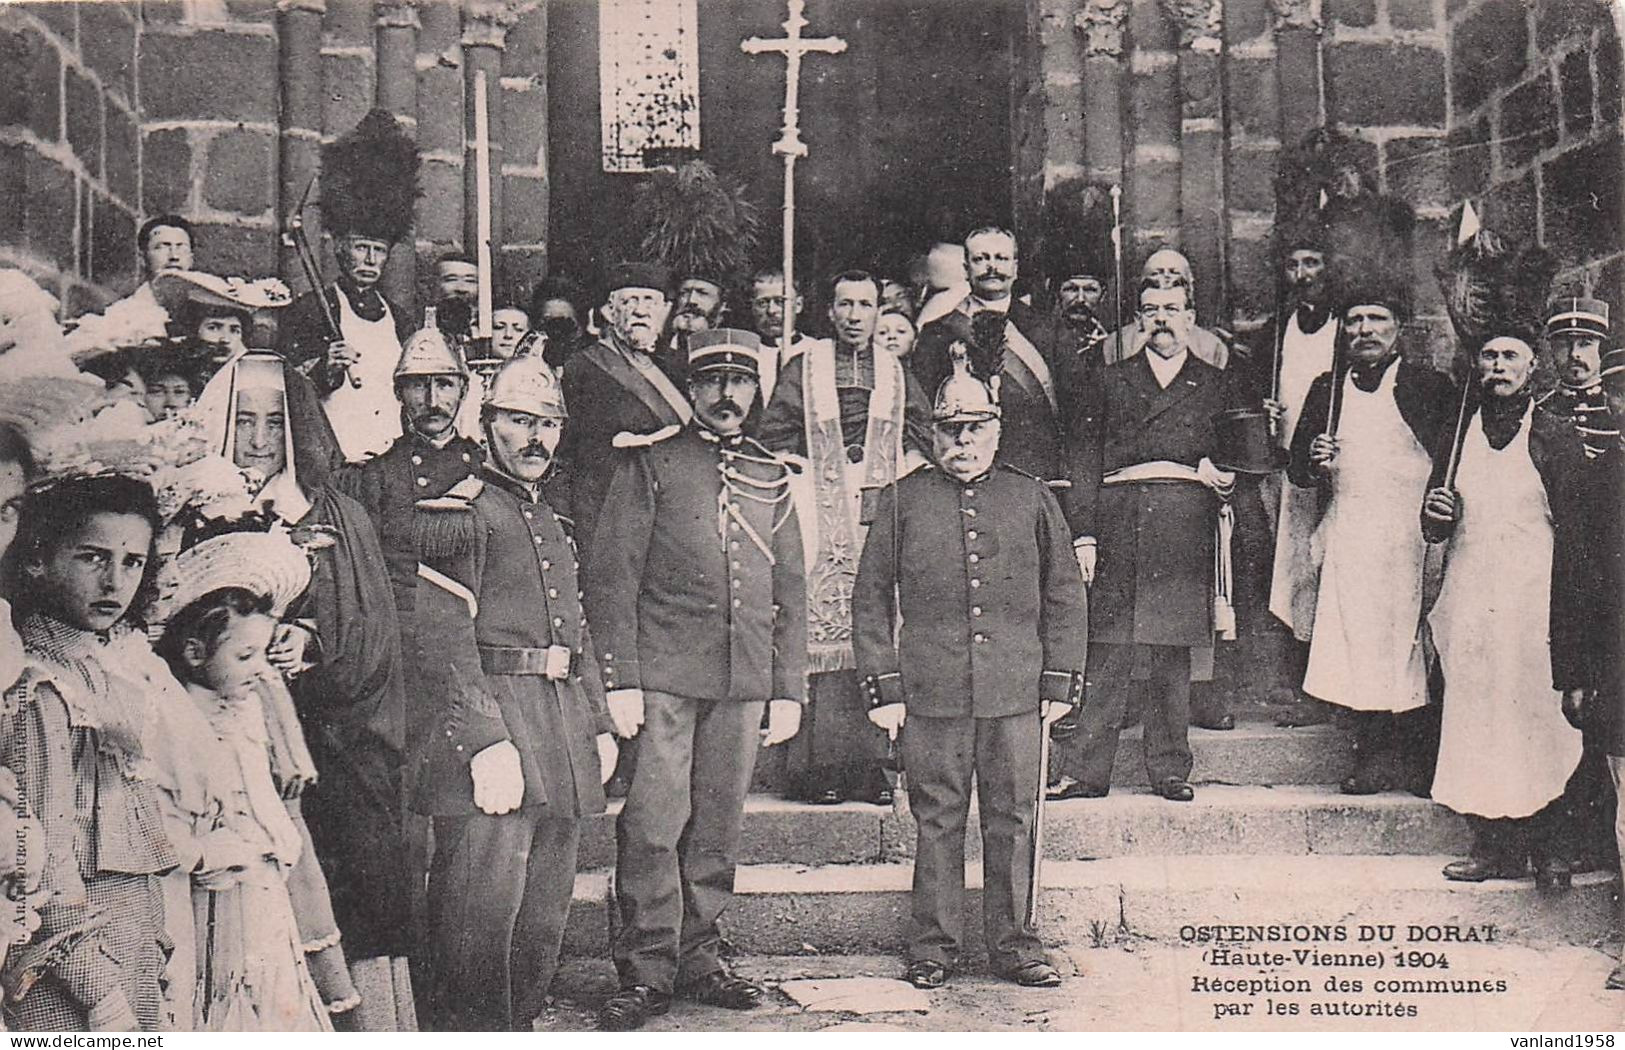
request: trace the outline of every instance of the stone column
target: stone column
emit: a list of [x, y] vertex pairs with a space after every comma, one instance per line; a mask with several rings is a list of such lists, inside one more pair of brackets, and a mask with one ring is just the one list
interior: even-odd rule
[[1279, 137], [1283, 149], [1290, 148], [1321, 123], [1322, 97], [1319, 63], [1320, 37], [1322, 30], [1318, 0], [1270, 0], [1275, 16], [1276, 58], [1280, 126]]
[[1181, 47], [1178, 60], [1181, 106], [1181, 244], [1193, 267], [1197, 288], [1197, 309], [1202, 325], [1229, 324], [1220, 313], [1225, 283], [1226, 229], [1224, 206], [1224, 138], [1221, 79], [1223, 0], [1162, 0], [1172, 16], [1177, 19]]
[[[417, 39], [420, 22], [414, 0], [375, 0], [375, 105], [392, 113], [416, 139], [417, 109]], [[416, 256], [414, 230], [392, 251], [381, 280], [385, 295], [416, 317]]]
[[[280, 100], [278, 115], [278, 170], [276, 218], [279, 223], [285, 222], [319, 168], [320, 131], [322, 124], [322, 83], [321, 55], [324, 0], [279, 0], [277, 5], [278, 77]], [[280, 276], [297, 292], [305, 287], [304, 275], [293, 249], [279, 240], [278, 265]], [[307, 209], [304, 225], [318, 261], [321, 257], [321, 226], [318, 208]]]
[[464, 249], [473, 255], [477, 245], [477, 169], [474, 147], [476, 74], [484, 72], [486, 84], [486, 110], [489, 135], [491, 220], [493, 265], [500, 257], [503, 222], [502, 89], [501, 78], [503, 54], [508, 30], [517, 19], [514, 10], [502, 0], [468, 0], [463, 9], [464, 137]]
[[1123, 179], [1123, 81], [1124, 29], [1129, 10], [1128, 0], [1086, 0], [1074, 21], [1083, 36], [1084, 160], [1088, 180], [1120, 185]]

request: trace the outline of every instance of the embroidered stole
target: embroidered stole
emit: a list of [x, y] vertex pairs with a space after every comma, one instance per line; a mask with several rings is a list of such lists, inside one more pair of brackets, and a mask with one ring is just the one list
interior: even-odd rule
[[833, 344], [818, 340], [801, 353], [804, 380], [803, 409], [809, 468], [793, 481], [805, 548], [808, 616], [808, 672], [816, 673], [856, 668], [852, 639], [851, 599], [867, 525], [862, 514], [864, 492], [875, 493], [896, 480], [902, 458], [905, 382], [901, 362], [890, 354], [874, 352], [875, 385], [870, 392], [862, 463], [850, 463], [842, 433]]

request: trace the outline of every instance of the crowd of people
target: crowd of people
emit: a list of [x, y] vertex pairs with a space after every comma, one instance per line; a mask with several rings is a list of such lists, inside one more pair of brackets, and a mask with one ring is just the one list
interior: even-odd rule
[[[988, 957], [994, 972], [1025, 987], [1061, 984], [1031, 923], [1035, 794], [1057, 801], [1108, 795], [1121, 729], [1142, 720], [1151, 791], [1174, 804], [1192, 800], [1190, 726], [1233, 727], [1211, 678], [1232, 638], [1289, 637], [1287, 722], [1339, 717], [1356, 739], [1348, 794], [1414, 789], [1470, 818], [1476, 845], [1445, 879], [1526, 879], [1559, 893], [1578, 871], [1615, 867], [1624, 829], [1613, 803], [1625, 757], [1620, 618], [1625, 351], [1611, 350], [1608, 305], [1583, 294], [1549, 299], [1542, 258], [1467, 227], [1443, 267], [1462, 368], [1436, 372], [1411, 339], [1406, 208], [1336, 171], [1318, 206], [1282, 220], [1275, 239], [1282, 297], [1274, 326], [1248, 341], [1196, 322], [1196, 274], [1177, 250], [1154, 250], [1129, 288], [1115, 288], [1109, 245], [1091, 243], [1028, 280], [1015, 234], [995, 225], [922, 250], [907, 274], [844, 270], [821, 283], [819, 311], [773, 266], [747, 277], [647, 258], [615, 264], [593, 297], [557, 278], [520, 297], [495, 296], [472, 255], [443, 255], [421, 325], [381, 291], [386, 260], [409, 231], [413, 186], [353, 193], [324, 173], [323, 206], [339, 276], [295, 299], [280, 282], [196, 270], [197, 232], [182, 216], [154, 216], [139, 230], [144, 282], [102, 313], [61, 322], [52, 299], [18, 271], [0, 272], [0, 544], [5, 566], [0, 623], [0, 810], [18, 830], [6, 877], [15, 911], [2, 985], [7, 1026], [36, 1030], [528, 1029], [542, 1011], [564, 942], [583, 826], [619, 794], [611, 949], [620, 987], [600, 1008], [601, 1028], [637, 1029], [680, 997], [731, 1010], [757, 1007], [764, 990], [725, 964], [719, 921], [732, 896], [744, 805], [761, 749], [785, 745], [795, 799], [888, 805], [902, 765], [918, 834], [905, 979], [939, 988], [961, 962], [966, 817], [974, 784], [980, 810]], [[377, 113], [337, 147], [384, 157], [401, 131]]]

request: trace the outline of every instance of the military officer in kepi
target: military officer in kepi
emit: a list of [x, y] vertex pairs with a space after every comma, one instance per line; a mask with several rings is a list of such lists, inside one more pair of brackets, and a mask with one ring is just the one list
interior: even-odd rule
[[1559, 384], [1537, 401], [1538, 410], [1569, 420], [1580, 435], [1588, 458], [1595, 459], [1611, 448], [1620, 434], [1618, 420], [1609, 411], [1600, 374], [1604, 346], [1609, 334], [1609, 308], [1607, 302], [1587, 297], [1567, 297], [1553, 300], [1546, 323], [1545, 338], [1559, 377]]
[[669, 1009], [673, 994], [734, 1010], [758, 1006], [764, 990], [723, 967], [718, 919], [732, 897], [744, 803], [758, 749], [788, 740], [797, 733], [806, 692], [807, 643], [802, 540], [783, 463], [741, 430], [756, 400], [760, 339], [751, 332], [718, 328], [689, 338], [687, 392], [693, 403], [693, 424], [616, 439], [629, 452], [616, 468], [587, 557], [587, 608], [597, 636], [611, 714], [621, 735], [637, 734], [639, 756], [618, 825], [615, 894], [620, 919], [612, 948], [621, 988], [601, 1009], [600, 1028], [631, 1030]]
[[433, 817], [435, 854], [429, 877], [430, 1009], [435, 1030], [529, 1030], [540, 1011], [557, 963], [574, 883], [582, 821], [604, 810], [603, 781], [616, 758], [610, 719], [581, 601], [575, 550], [565, 523], [541, 497], [538, 488], [559, 443], [566, 409], [558, 379], [539, 357], [519, 357], [504, 363], [489, 385], [482, 412], [490, 456], [479, 478], [457, 483], [439, 499], [420, 503], [417, 512], [438, 517], [439, 556], [424, 558], [414, 603], [422, 659], [415, 668], [423, 694], [445, 698], [417, 766], [414, 808]]
[[1026, 920], [1031, 879], [1031, 843], [1042, 779], [1041, 738], [1048, 724], [1080, 701], [1087, 643], [1087, 601], [1067, 522], [1044, 482], [994, 461], [1000, 438], [1000, 410], [993, 386], [974, 375], [962, 345], [953, 372], [938, 391], [933, 410], [934, 466], [923, 467], [884, 490], [860, 562], [853, 605], [857, 658], [875, 723], [901, 739], [918, 830], [906, 979], [921, 989], [942, 986], [962, 944], [965, 827], [974, 775], [982, 826], [986, 941], [994, 971], [1023, 986], [1054, 986], [1062, 981]]

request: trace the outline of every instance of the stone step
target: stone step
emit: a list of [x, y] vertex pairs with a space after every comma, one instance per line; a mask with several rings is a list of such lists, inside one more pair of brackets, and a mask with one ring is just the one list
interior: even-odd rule
[[[1340, 794], [1335, 787], [1295, 785], [1277, 787], [1210, 785], [1199, 787], [1193, 803], [1171, 803], [1143, 790], [1117, 789], [1108, 797], [1046, 804], [1045, 856], [1059, 860], [1128, 856], [1197, 854], [1271, 855], [1424, 854], [1465, 852], [1471, 844], [1468, 830], [1458, 816], [1429, 801], [1398, 793], [1356, 798]], [[816, 806], [755, 794], [747, 800], [739, 856], [740, 863], [841, 864], [898, 862], [914, 855], [915, 824], [909, 813], [862, 803]], [[582, 837], [580, 866], [584, 869], [614, 866], [614, 815], [621, 807], [618, 799], [608, 814], [593, 821]], [[970, 858], [980, 857], [980, 830], [974, 803], [966, 842]]]
[[[1191, 729], [1190, 742], [1194, 760], [1192, 783], [1267, 784], [1322, 784], [1339, 782], [1352, 772], [1352, 737], [1333, 725], [1285, 728], [1274, 725], [1274, 713], [1281, 708], [1258, 707], [1237, 709], [1238, 727], [1228, 731]], [[1144, 761], [1140, 726], [1123, 731], [1113, 770], [1114, 785], [1145, 786], [1148, 782]], [[754, 783], [755, 791], [783, 793], [788, 781], [782, 746], [763, 753], [758, 760]]]
[[[1550, 895], [1534, 889], [1532, 880], [1450, 883], [1439, 872], [1453, 856], [1214, 856], [1144, 856], [1045, 863], [1039, 925], [1041, 936], [1051, 945], [1140, 938], [1177, 945], [1197, 925], [1242, 923], [1250, 926], [1322, 924], [1345, 927], [1355, 943], [1359, 924], [1395, 926], [1402, 942], [1409, 926], [1493, 929], [1497, 943], [1543, 945], [1599, 943], [1616, 931], [1617, 878], [1609, 873], [1579, 875], [1571, 892]], [[912, 868], [908, 863], [857, 865], [753, 865], [738, 869], [735, 897], [723, 919], [725, 938], [743, 954], [898, 953], [905, 942]], [[608, 951], [610, 875], [599, 870], [578, 875], [566, 939], [567, 953], [602, 955]], [[982, 873], [978, 862], [966, 868], [966, 956], [982, 956], [980, 908]], [[1416, 946], [1437, 950], [1441, 945], [1426, 941]]]

